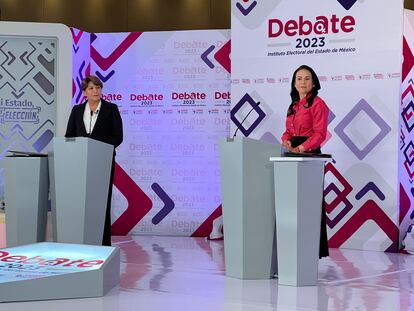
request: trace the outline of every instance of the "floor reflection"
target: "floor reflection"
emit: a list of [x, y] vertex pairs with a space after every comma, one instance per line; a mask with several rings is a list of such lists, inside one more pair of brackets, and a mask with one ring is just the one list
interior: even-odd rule
[[121, 248], [121, 279], [119, 287], [112, 290], [107, 296], [98, 298], [20, 303], [0, 304], [0, 310], [25, 310], [30, 306], [30, 310], [44, 310], [48, 308], [63, 310], [135, 310], [141, 308], [153, 310], [214, 310], [307, 310], [356, 310], [360, 311], [387, 310], [397, 310], [408, 311], [414, 309], [414, 256], [410, 255], [340, 249], [330, 249], [331, 256], [320, 260], [318, 286], [308, 287], [300, 287], [278, 286], [278, 279], [256, 280], [242, 280], [226, 277], [224, 269], [224, 248], [223, 241], [208, 241], [202, 238], [142, 236], [132, 237], [113, 237], [113, 244]]
[[150, 269], [150, 258], [148, 254], [140, 244], [136, 241], [130, 237], [115, 237], [113, 240], [113, 245], [119, 247], [121, 252], [121, 260], [122, 264], [121, 269], [120, 283], [120, 287], [125, 290], [132, 290], [137, 288], [137, 284], [139, 280], [149, 273]]
[[166, 251], [163, 247], [161, 247], [157, 244], [153, 244], [152, 246], [152, 250], [156, 253], [158, 253], [161, 265], [161, 270], [160, 268], [159, 273], [155, 274], [150, 281], [150, 286], [148, 287], [152, 290], [158, 291], [162, 289], [161, 288], [162, 279], [166, 278], [167, 274], [171, 272], [172, 270], [173, 263], [171, 259], [171, 253]]

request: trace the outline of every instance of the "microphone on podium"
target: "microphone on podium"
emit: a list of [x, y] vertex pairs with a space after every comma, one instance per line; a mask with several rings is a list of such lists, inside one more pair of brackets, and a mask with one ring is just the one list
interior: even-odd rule
[[91, 134], [91, 127], [92, 123], [91, 125], [92, 122], [93, 112], [91, 109], [90, 113], [90, 117], [89, 130], [89, 137]]
[[238, 125], [232, 137], [234, 139], [235, 136], [236, 138], [236, 135], [239, 129], [244, 122], [253, 110], [254, 110], [260, 105], [260, 101], [258, 101], [251, 109], [248, 113], [240, 123], [239, 127]]

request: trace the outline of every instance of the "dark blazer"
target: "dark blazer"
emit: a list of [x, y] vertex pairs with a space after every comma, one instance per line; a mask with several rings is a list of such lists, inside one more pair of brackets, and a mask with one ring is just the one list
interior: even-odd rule
[[84, 124], [83, 117], [85, 107], [85, 103], [79, 105], [75, 105], [72, 109], [72, 111], [68, 121], [65, 137], [87, 137], [113, 145], [115, 148], [121, 144], [123, 140], [123, 133], [122, 120], [117, 105], [101, 99], [101, 105], [96, 122], [91, 135], [88, 135]]

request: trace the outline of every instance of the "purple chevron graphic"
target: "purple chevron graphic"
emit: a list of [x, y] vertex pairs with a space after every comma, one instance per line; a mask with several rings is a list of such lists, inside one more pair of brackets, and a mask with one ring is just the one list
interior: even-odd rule
[[37, 130], [32, 133], [29, 137], [27, 137], [23, 134], [24, 130], [19, 124], [15, 124], [9, 131], [10, 131], [10, 135], [9, 136], [5, 136], [0, 133], [0, 137], [5, 141], [9, 141], [13, 136], [15, 134], [14, 130], [17, 129], [21, 137], [25, 139], [27, 141], [31, 140], [44, 126], [50, 123], [53, 127], [54, 125], [54, 123], [50, 120], [46, 120], [43, 124], [39, 126]]
[[106, 82], [112, 77], [115, 72], [113, 69], [110, 73], [109, 71], [109, 74], [105, 76], [98, 71], [95, 72], [98, 77], [104, 82]]
[[90, 36], [90, 40], [91, 44], [97, 39], [97, 35], [95, 33], [91, 33]]
[[16, 58], [11, 52], [7, 52], [7, 53], [11, 58], [11, 60], [6, 64], [9, 66], [14, 62]]
[[79, 103], [79, 101], [82, 95], [81, 81], [80, 80], [78, 76], [76, 79], [76, 82], [78, 86], [79, 91], [77, 96], [76, 97], [76, 103]]
[[84, 60], [79, 68], [78, 73], [80, 78], [83, 79], [84, 79], [83, 72], [83, 68], [85, 67], [86, 63]]
[[213, 69], [215, 67], [213, 63], [209, 60], [207, 56], [215, 49], [215, 46], [213, 45], [211, 45], [206, 51], [201, 54], [201, 59], [206, 63], [209, 68]]
[[238, 2], [237, 1], [236, 6], [244, 16], [247, 16], [254, 8], [257, 4], [257, 1], [253, 1], [247, 8], [244, 8], [242, 4]]
[[[34, 63], [32, 61], [31, 63], [30, 57], [35, 53], [36, 49], [36, 48], [32, 43], [28, 42], [29, 44], [32, 48], [31, 52], [27, 55], [24, 56], [24, 58], [28, 61], [24, 64], [30, 64], [31, 66], [31, 67], [20, 79], [22, 80], [32, 72], [36, 67]], [[23, 53], [22, 57], [24, 55]], [[23, 59], [22, 60], [23, 62]]]
[[86, 63], [87, 62], [83, 61], [80, 66], [78, 72], [79, 76], [76, 79], [76, 81], [78, 88], [79, 91], [76, 97], [76, 103], [79, 103], [79, 101], [82, 95], [81, 79], [85, 78], [84, 77], [83, 72], [84, 66], [85, 68]]
[[153, 190], [163, 202], [164, 203], [164, 207], [152, 218], [152, 223], [155, 225], [159, 224], [170, 212], [174, 209], [175, 205], [174, 201], [171, 199], [161, 187], [158, 183], [154, 183], [150, 186]]
[[17, 99], [18, 99], [24, 94], [26, 93], [24, 91], [19, 94], [15, 93], [17, 92], [12, 91], [13, 96]]
[[374, 192], [380, 200], [384, 201], [385, 200], [385, 196], [379, 188], [372, 182], [370, 182], [365, 186], [356, 194], [355, 198], [358, 200], [359, 200], [364, 196], [370, 191]]
[[28, 52], [26, 51], [19, 57], [20, 59], [24, 64], [25, 65], [27, 66], [28, 64], [29, 63], [25, 61], [26, 54], [28, 54]]
[[[9, 58], [9, 56], [3, 51], [3, 47], [7, 44], [7, 40], [3, 45], [0, 46], [0, 51], [6, 58], [3, 63], [0, 64], [0, 65], [3, 69], [4, 71], [8, 73], [11, 78], [16, 81], [16, 79], [13, 74], [8, 71], [4, 66]], [[10, 52], [7, 53], [10, 54]], [[9, 65], [8, 63], [7, 65]]]
[[18, 129], [20, 131], [24, 131], [23, 127], [19, 124], [15, 124], [10, 130], [11, 131], [15, 131], [13, 130]]
[[84, 78], [83, 71], [84, 66], [85, 68], [86, 63], [87, 62], [83, 61], [80, 66], [78, 72], [78, 77], [75, 78], [77, 86], [78, 86], [77, 91], [78, 89], [78, 93], [76, 97], [76, 103], [79, 103], [79, 101], [82, 95], [83, 95], [82, 93], [81, 80], [85, 79]]
[[359, 0], [336, 0], [347, 10], [348, 10]]
[[[326, 222], [330, 229], [335, 227], [352, 208], [353, 206], [345, 196], [341, 201], [341, 202], [344, 206], [344, 207], [337, 215], [337, 216], [332, 219], [331, 220], [330, 216], [328, 212]], [[332, 191], [338, 196], [343, 192], [333, 183], [331, 183], [324, 191], [324, 196], [327, 196], [328, 193]]]
[[75, 47], [74, 43], [73, 45], [73, 49], [75, 53], [76, 54], [79, 50], [80, 47], [78, 46], [79, 47]]
[[405, 147], [406, 143], [405, 138], [406, 138], [402, 129], [400, 129], [400, 142], [401, 144], [400, 151]]

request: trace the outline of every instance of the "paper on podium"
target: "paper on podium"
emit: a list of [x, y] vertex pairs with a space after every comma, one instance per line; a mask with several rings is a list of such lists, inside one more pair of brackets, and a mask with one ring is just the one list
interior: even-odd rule
[[29, 152], [25, 151], [21, 151], [9, 150], [8, 152], [12, 154], [6, 156], [9, 157], [47, 157], [48, 155], [43, 153]]

